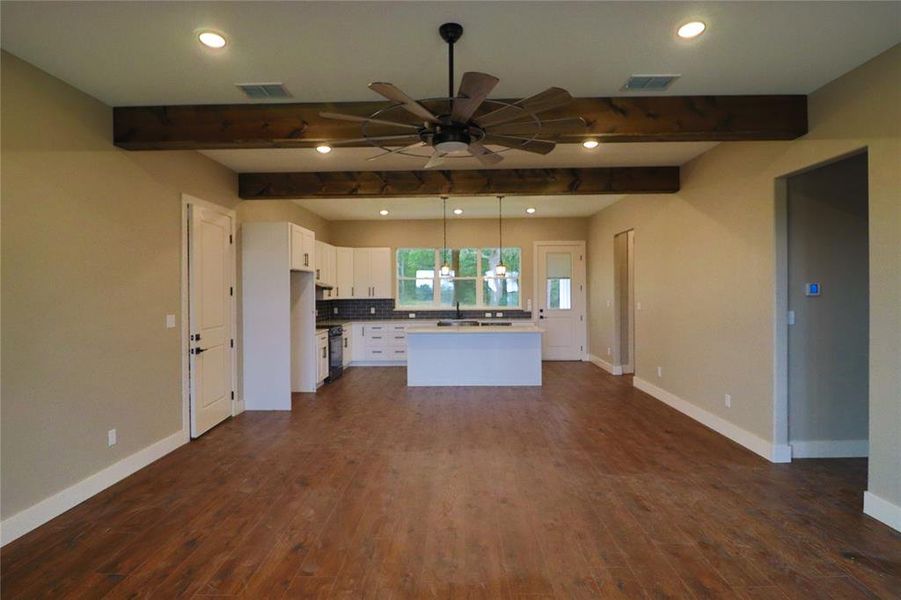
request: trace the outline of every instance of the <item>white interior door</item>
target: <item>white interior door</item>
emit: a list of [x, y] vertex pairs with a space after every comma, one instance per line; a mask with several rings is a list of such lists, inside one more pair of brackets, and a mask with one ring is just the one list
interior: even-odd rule
[[230, 216], [205, 207], [192, 205], [190, 214], [189, 251], [189, 311], [190, 355], [189, 359], [191, 436], [196, 438], [232, 414], [232, 297], [232, 220]]
[[615, 326], [616, 337], [615, 342], [615, 365], [621, 367], [623, 374], [634, 373], [635, 358], [635, 340], [634, 336], [635, 324], [634, 277], [634, 229], [614, 235], [614, 286], [615, 290], [614, 307], [616, 317]]
[[542, 360], [582, 360], [584, 356], [585, 340], [585, 278], [584, 243], [540, 243], [536, 243], [536, 297], [538, 308], [538, 325], [545, 330], [542, 339]]

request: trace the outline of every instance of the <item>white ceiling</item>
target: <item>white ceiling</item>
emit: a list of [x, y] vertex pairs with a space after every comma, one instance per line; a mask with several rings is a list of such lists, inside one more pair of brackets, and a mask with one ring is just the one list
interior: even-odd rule
[[[470, 69], [493, 74], [501, 78], [492, 98], [524, 97], [553, 85], [568, 89], [575, 96], [627, 95], [619, 89], [630, 74], [681, 74], [667, 94], [807, 94], [901, 41], [901, 2], [341, 2], [104, 2], [84, 1], [42, 2], [5, 0], [0, 3], [0, 46], [112, 106], [250, 102], [233, 85], [240, 82], [283, 82], [299, 102], [381, 100], [365, 86], [375, 80], [392, 82], [418, 99], [446, 94], [446, 47], [436, 33], [441, 22], [458, 21], [466, 30], [456, 49], [457, 76]], [[546, 157], [510, 151], [498, 168], [680, 165], [716, 145], [708, 143], [608, 144], [590, 152], [578, 146], [561, 146]], [[369, 163], [375, 149], [337, 149], [327, 156], [303, 149], [204, 151], [206, 155], [237, 171], [416, 169], [422, 160], [397, 156]], [[421, 199], [356, 200], [305, 200], [300, 203], [329, 219], [379, 218], [376, 213], [387, 201], [392, 218], [435, 218]], [[591, 214], [619, 197], [510, 198], [511, 211], [534, 203], [541, 216], [582, 216]], [[195, 36], [200, 28], [222, 31], [230, 43], [217, 52], [201, 47]], [[705, 20], [709, 30], [693, 41], [680, 40], [674, 33], [678, 25], [693, 19]], [[492, 209], [485, 198], [473, 200], [467, 218]], [[446, 168], [472, 168], [469, 159], [451, 161]]]
[[[439, 198], [357, 198], [335, 198], [294, 200], [297, 204], [329, 220], [361, 220], [442, 219], [442, 204]], [[587, 195], [583, 196], [507, 196], [503, 201], [503, 218], [539, 218], [582, 217], [589, 216], [623, 198], [623, 195]], [[455, 197], [448, 200], [447, 209], [448, 219], [474, 219], [497, 218], [497, 199], [492, 197]], [[524, 210], [529, 207], [536, 207], [536, 213], [530, 217]], [[463, 208], [464, 214], [457, 216], [452, 213], [453, 208]], [[381, 208], [390, 211], [388, 216], [378, 215]]]
[[[335, 148], [331, 153], [323, 155], [312, 149], [270, 149], [206, 150], [200, 152], [237, 172], [268, 172], [365, 170], [414, 170], [422, 168], [427, 159], [395, 155], [386, 156], [375, 160], [367, 160], [384, 152], [379, 148]], [[717, 142], [671, 142], [667, 143], [619, 143], [603, 144], [592, 150], [587, 150], [576, 144], [561, 144], [546, 156], [519, 151], [504, 152], [504, 160], [495, 168], [543, 168], [627, 166], [679, 166], [717, 145]], [[474, 158], [448, 158], [441, 169], [483, 169]]]
[[[446, 94], [446, 47], [436, 33], [440, 23], [454, 19], [466, 28], [456, 50], [457, 71], [482, 70], [502, 79], [492, 97], [523, 97], [555, 84], [578, 96], [618, 95], [626, 78], [633, 73], [674, 73], [682, 75], [667, 94], [807, 94], [900, 41], [901, 2], [417, 2], [87, 2], [2, 1], [1, 47], [111, 105], [222, 103], [247, 101], [233, 85], [238, 82], [284, 82], [298, 101], [348, 101], [381, 99], [365, 87], [371, 81], [389, 81], [418, 98]], [[223, 51], [210, 51], [195, 41], [195, 30], [208, 27], [225, 33], [230, 42]], [[690, 19], [704, 19], [709, 30], [694, 41], [683, 41], [673, 34], [678, 25]]]

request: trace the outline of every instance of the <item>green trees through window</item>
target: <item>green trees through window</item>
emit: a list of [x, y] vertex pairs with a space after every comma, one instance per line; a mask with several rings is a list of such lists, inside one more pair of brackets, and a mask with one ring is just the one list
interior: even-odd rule
[[[500, 307], [520, 308], [521, 299], [519, 283], [521, 252], [519, 248], [503, 248], [503, 262], [507, 269], [506, 277], [497, 277], [496, 268], [502, 258], [499, 248], [466, 248], [445, 250], [429, 248], [402, 248], [397, 250], [397, 305], [401, 307], [442, 308], [454, 307], [459, 301], [461, 308]], [[446, 264], [449, 268], [448, 276], [441, 275], [441, 267]]]

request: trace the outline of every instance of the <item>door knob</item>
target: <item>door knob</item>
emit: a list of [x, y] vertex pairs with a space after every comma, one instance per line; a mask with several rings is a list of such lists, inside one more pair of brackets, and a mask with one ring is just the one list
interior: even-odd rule
[[200, 348], [198, 347], [193, 349], [193, 353], [196, 355], [198, 355], [206, 351], [206, 349]]

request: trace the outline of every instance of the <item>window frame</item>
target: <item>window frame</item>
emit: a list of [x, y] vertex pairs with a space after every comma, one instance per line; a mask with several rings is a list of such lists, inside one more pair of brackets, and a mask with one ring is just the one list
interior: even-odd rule
[[[502, 278], [485, 275], [482, 267], [483, 249], [495, 247], [473, 247], [447, 248], [448, 252], [467, 250], [474, 250], [476, 254], [476, 276], [465, 276], [443, 277], [440, 272], [443, 248], [399, 247], [395, 249], [395, 310], [408, 311], [442, 311], [453, 310], [455, 306], [445, 306], [440, 304], [441, 292], [441, 281], [445, 279], [467, 281], [475, 281], [476, 291], [476, 305], [461, 305], [461, 310], [483, 310], [487, 311], [522, 310], [523, 297], [522, 276], [522, 251], [520, 247], [504, 246], [504, 250], [516, 250], [519, 254], [519, 270], [514, 277], [509, 275]], [[432, 250], [434, 254], [433, 295], [432, 304], [420, 304], [408, 305], [400, 304], [401, 281], [414, 281], [421, 278], [400, 276], [400, 253], [407, 250]], [[484, 291], [483, 286], [486, 280], [505, 279], [516, 280], [518, 287], [518, 304], [505, 306], [484, 305]]]

